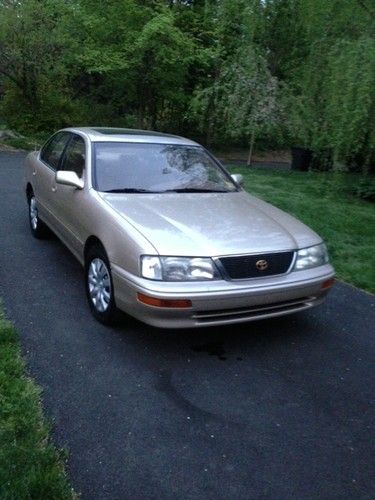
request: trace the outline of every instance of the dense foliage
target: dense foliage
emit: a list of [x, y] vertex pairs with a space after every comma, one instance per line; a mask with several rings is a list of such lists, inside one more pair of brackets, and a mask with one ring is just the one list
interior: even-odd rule
[[38, 133], [73, 124], [115, 125], [158, 129], [194, 136], [209, 144], [238, 144], [262, 147], [287, 147], [294, 144], [320, 151], [332, 151], [335, 158], [355, 170], [366, 170], [375, 163], [375, 7], [371, 0], [133, 0], [0, 0], [0, 119], [19, 132]]

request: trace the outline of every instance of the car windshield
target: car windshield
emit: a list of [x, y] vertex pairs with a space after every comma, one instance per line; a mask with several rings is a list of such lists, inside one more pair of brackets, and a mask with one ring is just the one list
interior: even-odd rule
[[229, 175], [217, 164], [203, 148], [196, 146], [115, 142], [97, 142], [94, 147], [95, 162], [94, 173], [94, 185], [98, 191], [123, 193], [198, 192], [232, 192], [238, 189]]

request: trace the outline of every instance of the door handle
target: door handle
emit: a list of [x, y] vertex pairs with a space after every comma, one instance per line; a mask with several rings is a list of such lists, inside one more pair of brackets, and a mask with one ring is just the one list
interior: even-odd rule
[[52, 192], [56, 192], [57, 188], [58, 187], [54, 186], [52, 188]]
[[33, 176], [36, 176], [36, 169], [34, 169], [32, 173]]

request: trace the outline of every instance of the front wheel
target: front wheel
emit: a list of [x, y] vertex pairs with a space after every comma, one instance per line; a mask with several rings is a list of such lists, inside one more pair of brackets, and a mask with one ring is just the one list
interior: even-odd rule
[[31, 232], [34, 237], [38, 239], [42, 239], [46, 237], [49, 231], [47, 226], [45, 224], [39, 217], [36, 199], [33, 193], [30, 196], [28, 201], [29, 205], [29, 220]]
[[114, 299], [114, 294], [113, 285], [109, 262], [104, 249], [98, 245], [94, 245], [88, 252], [85, 264], [85, 271], [86, 293], [90, 309], [95, 318], [102, 323], [107, 324], [113, 324], [117, 316], [117, 310]]

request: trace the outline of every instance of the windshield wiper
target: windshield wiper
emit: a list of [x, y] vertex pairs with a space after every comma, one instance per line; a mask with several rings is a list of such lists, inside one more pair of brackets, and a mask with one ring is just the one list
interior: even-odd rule
[[170, 189], [163, 192], [187, 193], [222, 193], [233, 192], [235, 191], [225, 190], [206, 189], [202, 188], [179, 188], [175, 189]]
[[114, 189], [103, 191], [105, 193], [160, 193], [164, 191], [156, 191], [144, 189], [134, 188], [116, 188], [118, 189]]
[[150, 190], [138, 188], [118, 188], [104, 191], [102, 192], [106, 193], [147, 193], [151, 194], [170, 193], [223, 193], [234, 192], [236, 191], [224, 190], [219, 190], [199, 188], [180, 188], [164, 190]]

